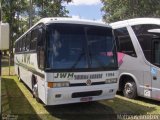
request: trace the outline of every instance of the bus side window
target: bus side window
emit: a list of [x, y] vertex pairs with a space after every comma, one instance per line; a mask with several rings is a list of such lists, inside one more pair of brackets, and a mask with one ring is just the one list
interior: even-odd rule
[[30, 51], [35, 51], [37, 47], [37, 42], [38, 36], [37, 29], [33, 29], [31, 33], [31, 37], [30, 46]]
[[156, 66], [160, 66], [160, 39], [156, 39], [158, 40], [153, 40], [153, 64], [158, 65]]
[[18, 46], [16, 45], [18, 45], [16, 41], [15, 46], [15, 53], [19, 52], [18, 51]]
[[21, 50], [21, 45], [20, 47], [21, 41], [19, 39], [18, 44], [18, 52], [22, 51]]
[[22, 37], [19, 41], [19, 52], [22, 52], [22, 45], [23, 41], [22, 43]]
[[116, 37], [117, 48], [118, 52], [120, 52], [128, 55], [133, 57], [137, 57], [134, 47], [129, 34], [127, 28], [120, 28], [115, 30], [114, 29], [115, 39]]
[[160, 27], [159, 25], [149, 24], [141, 24], [143, 25], [138, 25], [132, 26], [133, 31], [134, 31], [137, 38], [140, 44], [146, 59], [150, 62], [152, 63], [153, 62], [152, 58], [153, 60], [153, 54], [152, 43], [154, 34], [153, 33], [149, 33], [148, 30], [153, 29], [159, 29]]
[[17, 43], [17, 51], [15, 52], [19, 52], [19, 40]]
[[38, 34], [37, 42], [38, 40], [37, 44], [39, 47], [43, 47], [44, 45], [44, 36], [42, 35], [44, 32], [43, 28], [39, 28], [39, 29], [37, 30]]
[[22, 39], [22, 50], [24, 53], [25, 49], [25, 44], [26, 40], [25, 39], [25, 35]]
[[29, 51], [30, 49], [30, 42], [31, 36], [31, 32], [29, 32], [26, 36], [26, 51]]

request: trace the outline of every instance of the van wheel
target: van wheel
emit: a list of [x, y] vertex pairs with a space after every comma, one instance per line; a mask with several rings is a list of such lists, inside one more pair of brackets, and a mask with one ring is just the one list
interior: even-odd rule
[[127, 82], [126, 82], [124, 86], [123, 91], [124, 96], [130, 99], [135, 99], [137, 96], [137, 90], [136, 83], [133, 81], [129, 81]]

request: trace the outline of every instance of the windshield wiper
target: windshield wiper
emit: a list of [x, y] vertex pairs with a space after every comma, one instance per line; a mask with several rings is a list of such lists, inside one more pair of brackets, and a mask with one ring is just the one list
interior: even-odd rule
[[85, 54], [86, 53], [81, 53], [77, 60], [76, 61], [72, 66], [71, 69], [74, 69], [79, 62]]
[[54, 70], [51, 68], [46, 68], [47, 71]]
[[156, 63], [154, 64], [160, 66], [160, 63]]
[[[105, 64], [99, 60], [95, 57], [94, 56], [94, 61], [95, 59], [100, 66], [101, 67], [104, 69], [105, 69]], [[92, 58], [91, 57], [91, 59], [92, 59]]]

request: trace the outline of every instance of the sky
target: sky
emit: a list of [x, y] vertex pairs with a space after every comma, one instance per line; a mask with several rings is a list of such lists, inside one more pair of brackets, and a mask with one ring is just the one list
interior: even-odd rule
[[103, 13], [101, 12], [102, 4], [100, 0], [72, 0], [72, 2], [67, 5], [66, 6], [66, 7], [69, 11], [69, 16], [72, 16], [74, 18], [78, 18], [87, 19], [91, 20], [102, 21], [102, 17]]

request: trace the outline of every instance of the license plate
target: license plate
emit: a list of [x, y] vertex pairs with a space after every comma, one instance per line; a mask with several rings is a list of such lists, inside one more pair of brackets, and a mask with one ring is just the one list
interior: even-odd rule
[[92, 97], [84, 97], [79, 100], [82, 102], [87, 102], [92, 101]]

